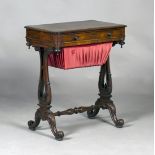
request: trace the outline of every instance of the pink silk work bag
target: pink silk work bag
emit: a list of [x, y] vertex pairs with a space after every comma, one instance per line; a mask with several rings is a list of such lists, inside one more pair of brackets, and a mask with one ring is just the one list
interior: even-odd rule
[[52, 52], [48, 57], [48, 65], [51, 66], [58, 68], [65, 69], [69, 69], [85, 67], [93, 66], [97, 66], [105, 64], [109, 55], [110, 51], [112, 47], [112, 43], [103, 43], [101, 44], [95, 44], [78, 46], [72, 47], [68, 47], [62, 48], [62, 50], [59, 54]]

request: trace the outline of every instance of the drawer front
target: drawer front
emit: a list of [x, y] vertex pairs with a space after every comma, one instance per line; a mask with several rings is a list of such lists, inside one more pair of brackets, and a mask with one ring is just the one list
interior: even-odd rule
[[72, 46], [86, 44], [98, 43], [107, 42], [115, 41], [124, 40], [125, 36], [125, 29], [124, 27], [122, 28], [101, 30], [82, 32], [76, 32], [72, 33], [62, 34], [62, 38], [64, 46], [64, 47], [68, 46]]
[[54, 48], [59, 49], [63, 47], [65, 47], [81, 45], [91, 44], [108, 42], [119, 41], [124, 40], [125, 36], [125, 27], [120, 27], [122, 28], [114, 28], [101, 30], [97, 30], [81, 31], [70, 33], [72, 32], [60, 33], [54, 33], [44, 32], [32, 29], [26, 29], [26, 38], [28, 45], [31, 45], [37, 47]]
[[26, 39], [29, 44], [33, 46], [44, 47], [53, 47], [53, 38], [51, 34], [46, 32], [39, 31], [31, 29], [27, 29], [26, 32]]

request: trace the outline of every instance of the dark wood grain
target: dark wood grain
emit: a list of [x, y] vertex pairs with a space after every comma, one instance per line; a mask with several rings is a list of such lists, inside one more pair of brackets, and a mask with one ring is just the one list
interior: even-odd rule
[[117, 24], [104, 22], [90, 20], [90, 21], [69, 22], [63, 23], [49, 24], [26, 26], [26, 39], [29, 46], [41, 47], [59, 50], [59, 51], [64, 47], [74, 46], [81, 45], [92, 44], [108, 42], [117, 42], [124, 41], [125, 37], [125, 29], [126, 25]]
[[91, 31], [95, 29], [95, 30], [100, 29], [112, 28], [125, 27], [126, 25], [121, 24], [117, 24], [113, 23], [105, 22], [93, 20], [88, 20], [86, 21], [75, 21], [71, 22], [57, 23], [48, 24], [34, 25], [25, 26], [25, 28], [29, 29], [33, 29], [35, 30], [47, 32], [54, 33], [58, 33], [73, 32], [80, 31], [91, 30]]

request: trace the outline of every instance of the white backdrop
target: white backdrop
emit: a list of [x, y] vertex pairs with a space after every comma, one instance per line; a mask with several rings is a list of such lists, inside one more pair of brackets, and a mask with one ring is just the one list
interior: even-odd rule
[[[12, 107], [16, 107], [21, 109], [29, 105], [32, 109], [32, 102], [37, 103], [37, 88], [39, 73], [39, 57], [37, 52], [34, 52], [34, 49], [28, 50], [25, 44], [25, 32], [24, 25], [30, 25], [60, 22], [74, 21], [87, 20], [91, 19], [117, 23], [127, 25], [126, 32], [126, 43], [122, 49], [118, 45], [111, 50], [111, 64], [114, 89], [113, 91], [114, 97], [122, 98], [129, 95], [131, 100], [134, 100], [133, 96], [137, 99], [145, 96], [149, 98], [151, 103], [146, 108], [152, 109], [153, 101], [153, 0], [116, 0], [118, 1], [110, 0], [43, 0], [0, 0], [0, 74], [0, 103], [1, 109], [9, 108], [8, 112], [11, 116]], [[66, 71], [50, 68], [50, 78], [53, 89], [53, 101], [67, 101], [70, 97], [76, 103], [77, 100], [73, 94], [77, 93], [79, 98], [83, 95], [95, 94], [93, 95], [87, 100], [94, 100], [97, 95], [97, 86], [99, 67], [92, 67], [92, 68], [72, 70]], [[122, 103], [124, 109], [129, 106], [127, 102]], [[25, 113], [24, 119], [29, 119]], [[64, 98], [68, 93], [68, 99]], [[60, 99], [61, 94], [63, 99]]]

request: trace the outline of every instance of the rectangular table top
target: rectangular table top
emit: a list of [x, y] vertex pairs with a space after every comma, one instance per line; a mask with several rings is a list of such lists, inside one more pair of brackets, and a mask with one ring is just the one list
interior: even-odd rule
[[75, 21], [71, 22], [57, 23], [49, 24], [33, 25], [25, 26], [25, 28], [35, 29], [37, 30], [49, 32], [63, 32], [74, 31], [78, 31], [98, 29], [114, 28], [119, 27], [125, 27], [126, 25], [121, 24], [117, 24], [113, 23], [105, 22], [93, 20], [89, 20], [85, 21]]

